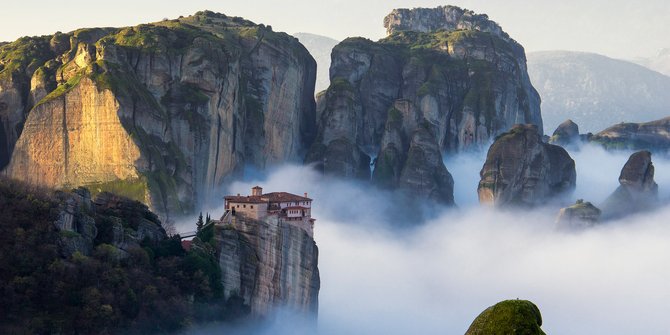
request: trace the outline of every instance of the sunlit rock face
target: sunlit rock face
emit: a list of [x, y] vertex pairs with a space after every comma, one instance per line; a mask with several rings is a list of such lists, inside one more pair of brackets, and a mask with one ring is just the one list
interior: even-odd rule
[[488, 308], [481, 313], [473, 322], [464, 335], [494, 335], [513, 334], [536, 335], [546, 335], [541, 328], [542, 324], [542, 317], [540, 311], [536, 305], [528, 300], [506, 300]]
[[199, 12], [192, 16], [126, 28], [85, 29], [46, 37], [24, 38], [0, 47], [0, 168], [7, 165], [4, 173], [10, 177], [49, 187], [89, 186], [94, 193], [108, 190], [148, 203], [152, 209], [167, 217], [192, 212], [196, 205], [212, 197], [221, 184], [232, 176], [239, 175], [246, 164], [261, 169], [288, 161], [301, 161], [315, 134], [315, 116], [314, 87], [316, 64], [305, 48], [293, 37], [245, 20], [209, 12]]
[[534, 125], [516, 125], [510, 131], [499, 136], [489, 149], [486, 161], [480, 173], [481, 178], [478, 189], [480, 203], [499, 207], [512, 206], [539, 206], [568, 193], [573, 191], [576, 185], [576, 177], [575, 162], [562, 147], [542, 142], [538, 127]]
[[226, 297], [237, 296], [243, 299], [245, 305], [249, 306], [253, 316], [267, 316], [281, 307], [315, 319], [318, 309], [318, 295], [320, 287], [320, 280], [318, 266], [318, 249], [312, 237], [304, 229], [285, 222], [278, 222], [276, 218], [268, 218], [264, 220], [255, 220], [239, 215], [217, 232], [216, 242], [220, 251], [218, 257], [222, 275], [221, 279]]
[[[318, 135], [305, 160], [327, 173], [353, 178], [372, 179], [379, 184], [405, 190], [412, 194], [419, 194], [417, 176], [402, 173], [417, 165], [430, 166], [429, 170], [436, 171], [430, 178], [442, 189], [439, 193], [448, 194], [451, 182], [440, 166], [428, 165], [411, 154], [419, 137], [424, 148], [430, 141], [430, 150], [439, 154], [479, 148], [516, 123], [532, 123], [541, 127], [540, 100], [528, 77], [524, 49], [505, 34], [499, 26], [485, 17], [453, 7], [433, 9], [395, 10], [385, 21], [390, 36], [377, 42], [361, 38], [349, 38], [333, 48], [330, 72], [330, 88], [318, 98]], [[439, 195], [441, 202], [449, 203], [449, 196]]]
[[654, 167], [651, 158], [652, 154], [648, 151], [640, 151], [631, 155], [622, 169], [619, 179], [620, 186], [605, 201], [602, 206], [603, 210], [603, 215], [605, 219], [616, 219], [643, 211], [650, 210], [658, 205], [658, 186], [654, 179]]

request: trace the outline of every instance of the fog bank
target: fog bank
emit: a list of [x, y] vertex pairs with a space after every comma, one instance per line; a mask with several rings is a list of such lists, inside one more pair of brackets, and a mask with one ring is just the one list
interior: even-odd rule
[[[321, 287], [318, 334], [463, 334], [477, 315], [487, 307], [505, 299], [528, 299], [537, 304], [543, 315], [543, 329], [549, 334], [609, 334], [662, 333], [670, 329], [670, 322], [665, 314], [670, 306], [670, 225], [670, 206], [584, 231], [557, 231], [554, 221], [559, 208], [519, 212], [490, 210], [476, 206], [476, 187], [484, 153], [452, 157], [445, 161], [456, 182], [455, 193], [459, 209], [443, 209], [427, 222], [410, 222], [416, 228], [399, 230], [386, 223], [387, 213], [394, 208], [403, 208], [391, 194], [363, 185], [320, 177], [308, 167], [286, 166], [274, 170], [265, 177], [259, 176], [230, 185], [229, 192], [246, 194], [253, 185], [262, 185], [266, 192], [285, 191], [300, 194], [307, 191], [314, 200], [315, 238], [320, 250]], [[571, 154], [577, 163], [578, 183], [575, 197], [599, 203], [618, 186], [617, 176], [630, 153], [610, 154], [596, 147], [587, 146]], [[285, 334], [312, 333], [295, 328], [301, 324], [283, 316], [274, 322], [245, 331], [235, 330], [227, 333], [252, 334]], [[657, 178], [662, 194], [667, 196], [670, 185], [670, 162], [654, 156]], [[214, 333], [219, 328], [199, 329], [198, 334]], [[412, 208], [403, 209], [410, 214]]]

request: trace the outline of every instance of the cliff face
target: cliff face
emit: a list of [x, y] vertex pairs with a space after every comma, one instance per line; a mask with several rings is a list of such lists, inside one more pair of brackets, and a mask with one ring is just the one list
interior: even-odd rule
[[[449, 7], [461, 15], [442, 15], [444, 8], [394, 11], [386, 20], [390, 35], [376, 43], [362, 38], [349, 38], [333, 48], [330, 72], [330, 88], [318, 98], [318, 136], [306, 159], [326, 172], [342, 176], [368, 178], [372, 175], [377, 181], [379, 176], [394, 175], [390, 183], [382, 177], [381, 183], [401, 186], [407, 182], [400, 172], [417, 163], [408, 159], [412, 140], [418, 130], [423, 143], [430, 143], [437, 153], [459, 151], [478, 147], [516, 123], [533, 123], [541, 127], [540, 99], [530, 83], [527, 73], [523, 48], [504, 34], [499, 27], [490, 21], [483, 22], [483, 17]], [[438, 177], [444, 185], [450, 184], [447, 177]], [[423, 12], [438, 13], [424, 18]]]
[[541, 205], [554, 198], [574, 190], [576, 183], [576, 177], [575, 162], [563, 148], [555, 145], [543, 143], [536, 125], [516, 125], [507, 133], [503, 134], [493, 143], [488, 152], [486, 161], [480, 173], [481, 178], [478, 189], [480, 203], [498, 206], [516, 205], [527, 206]]
[[245, 304], [250, 305], [252, 315], [265, 316], [278, 307], [283, 307], [315, 317], [318, 310], [318, 294], [320, 287], [318, 264], [318, 249], [313, 239], [302, 228], [283, 222], [277, 222], [276, 218], [265, 221], [257, 221], [239, 215], [232, 219], [231, 223], [224, 226], [217, 232], [216, 242], [219, 247], [219, 264], [222, 274], [221, 279], [226, 299], [236, 295], [243, 298]]
[[648, 151], [641, 151], [632, 154], [622, 169], [619, 179], [620, 185], [615, 192], [606, 199], [602, 206], [604, 219], [615, 219], [653, 208], [658, 204], [658, 186], [654, 179], [654, 167], [651, 158], [652, 154]]
[[188, 213], [198, 203], [211, 196], [214, 189], [232, 175], [238, 174], [246, 164], [261, 168], [287, 161], [299, 161], [314, 137], [314, 98], [315, 62], [303, 46], [294, 38], [242, 19], [209, 12], [200, 12], [193, 16], [127, 28], [83, 29], [70, 33], [18, 41], [2, 46], [0, 54], [0, 120], [2, 124], [0, 162], [9, 163], [4, 173], [10, 177], [52, 187], [87, 185], [95, 192], [110, 190], [147, 203], [155, 210], [166, 215]]

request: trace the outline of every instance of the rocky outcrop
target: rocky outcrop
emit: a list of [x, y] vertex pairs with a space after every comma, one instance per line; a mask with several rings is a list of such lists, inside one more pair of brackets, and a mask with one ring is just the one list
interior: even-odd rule
[[513, 334], [536, 335], [546, 335], [541, 328], [542, 324], [542, 317], [540, 311], [536, 305], [528, 300], [507, 300], [499, 303], [486, 309], [475, 319], [464, 335], [494, 335]]
[[407, 102], [399, 101], [392, 107], [382, 138], [380, 154], [373, 163], [375, 167], [372, 177], [374, 183], [383, 188], [398, 189], [404, 191], [406, 195], [416, 199], [430, 199], [438, 203], [449, 205], [454, 205], [453, 190], [454, 182], [452, 177], [444, 165], [440, 149], [430, 126], [426, 120], [416, 113]]
[[505, 33], [499, 25], [493, 21], [489, 20], [488, 16], [484, 14], [477, 14], [472, 11], [453, 6], [441, 6], [436, 8], [395, 9], [388, 15], [384, 19], [384, 26], [387, 30], [388, 35], [403, 31], [412, 31], [428, 33], [443, 30], [451, 31], [460, 30], [476, 30], [489, 33], [505, 40], [510, 40], [509, 36]]
[[600, 218], [602, 211], [589, 202], [585, 202], [580, 199], [573, 205], [569, 207], [563, 208], [560, 211], [556, 221], [558, 226], [564, 228], [585, 228], [593, 226], [599, 223]]
[[210, 12], [200, 12], [192, 16], [126, 28], [84, 29], [42, 38], [27, 38], [2, 46], [0, 51], [0, 121], [2, 125], [0, 161], [12, 157], [4, 173], [9, 177], [41, 185], [60, 188], [86, 185], [95, 193], [112, 191], [149, 204], [151, 208], [167, 217], [191, 212], [196, 205], [211, 197], [226, 179], [241, 173], [243, 166], [250, 165], [260, 169], [288, 161], [300, 161], [315, 135], [314, 97], [315, 61], [295, 38], [243, 19]]
[[498, 206], [533, 206], [542, 205], [574, 190], [576, 183], [575, 162], [562, 147], [550, 144], [543, 143], [537, 125], [515, 125], [510, 131], [499, 136], [489, 149], [486, 161], [480, 173], [481, 178], [478, 189], [480, 203]]
[[639, 212], [652, 209], [658, 204], [658, 186], [654, 180], [654, 167], [651, 158], [652, 154], [648, 151], [641, 151], [632, 154], [627, 162], [622, 169], [619, 179], [620, 185], [614, 193], [607, 198], [601, 207], [603, 211], [603, 219], [616, 219]]
[[250, 306], [252, 315], [259, 316], [267, 316], [278, 308], [286, 308], [315, 318], [318, 310], [318, 294], [320, 287], [318, 264], [318, 249], [314, 241], [303, 229], [285, 222], [277, 222], [276, 218], [263, 221], [257, 221], [238, 214], [231, 222], [218, 229], [215, 239], [219, 252], [218, 256], [225, 299], [237, 296], [244, 300], [244, 304]]
[[579, 129], [578, 125], [571, 120], [567, 120], [560, 124], [551, 137], [548, 143], [564, 146], [570, 145], [580, 140], [580, 136]]
[[[403, 181], [402, 171], [408, 171], [422, 163], [408, 159], [413, 142], [430, 143], [431, 152], [456, 152], [482, 146], [494, 137], [517, 123], [533, 123], [541, 127], [540, 101], [527, 76], [524, 49], [492, 24], [479, 23], [484, 17], [452, 7], [434, 9], [395, 10], [385, 21], [391, 35], [377, 42], [359, 38], [349, 38], [333, 48], [329, 89], [317, 99], [319, 117], [317, 138], [306, 158], [306, 162], [315, 164], [319, 170], [341, 176], [369, 179], [371, 175], [375, 182], [392, 187], [408, 186], [410, 192], [419, 192], [417, 186], [424, 183], [409, 182], [409, 179], [421, 179], [420, 175], [409, 176]], [[433, 164], [425, 167], [443, 187], [442, 194], [449, 193], [449, 179], [441, 166]], [[436, 13], [432, 22], [421, 21], [424, 12]], [[439, 159], [433, 155], [427, 160], [432, 161]], [[449, 197], [439, 195], [446, 203]]]
[[70, 192], [57, 192], [56, 199], [59, 204], [57, 218], [54, 224], [60, 232], [58, 244], [60, 253], [67, 258], [77, 252], [83, 255], [91, 255], [94, 245], [106, 242], [119, 258], [125, 258], [130, 250], [140, 248], [141, 243], [156, 244], [166, 239], [167, 235], [156, 215], [150, 211], [147, 206], [136, 201], [108, 193], [102, 193], [93, 201], [90, 192], [84, 188], [79, 188]]
[[646, 150], [658, 153], [666, 153], [670, 152], [670, 117], [646, 123], [621, 123], [610, 127], [594, 135], [590, 140], [594, 142], [600, 144], [607, 149], [636, 150]]

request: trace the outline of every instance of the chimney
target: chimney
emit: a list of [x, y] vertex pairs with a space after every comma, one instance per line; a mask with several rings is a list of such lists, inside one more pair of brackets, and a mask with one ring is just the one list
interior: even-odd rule
[[262, 188], [260, 186], [256, 186], [252, 188], [252, 192], [251, 195], [254, 196], [261, 196], [262, 194]]
[[308, 193], [306, 191], [304, 194], [305, 199], [306, 198], [308, 197]]
[[240, 195], [240, 193], [237, 193], [238, 198]]

